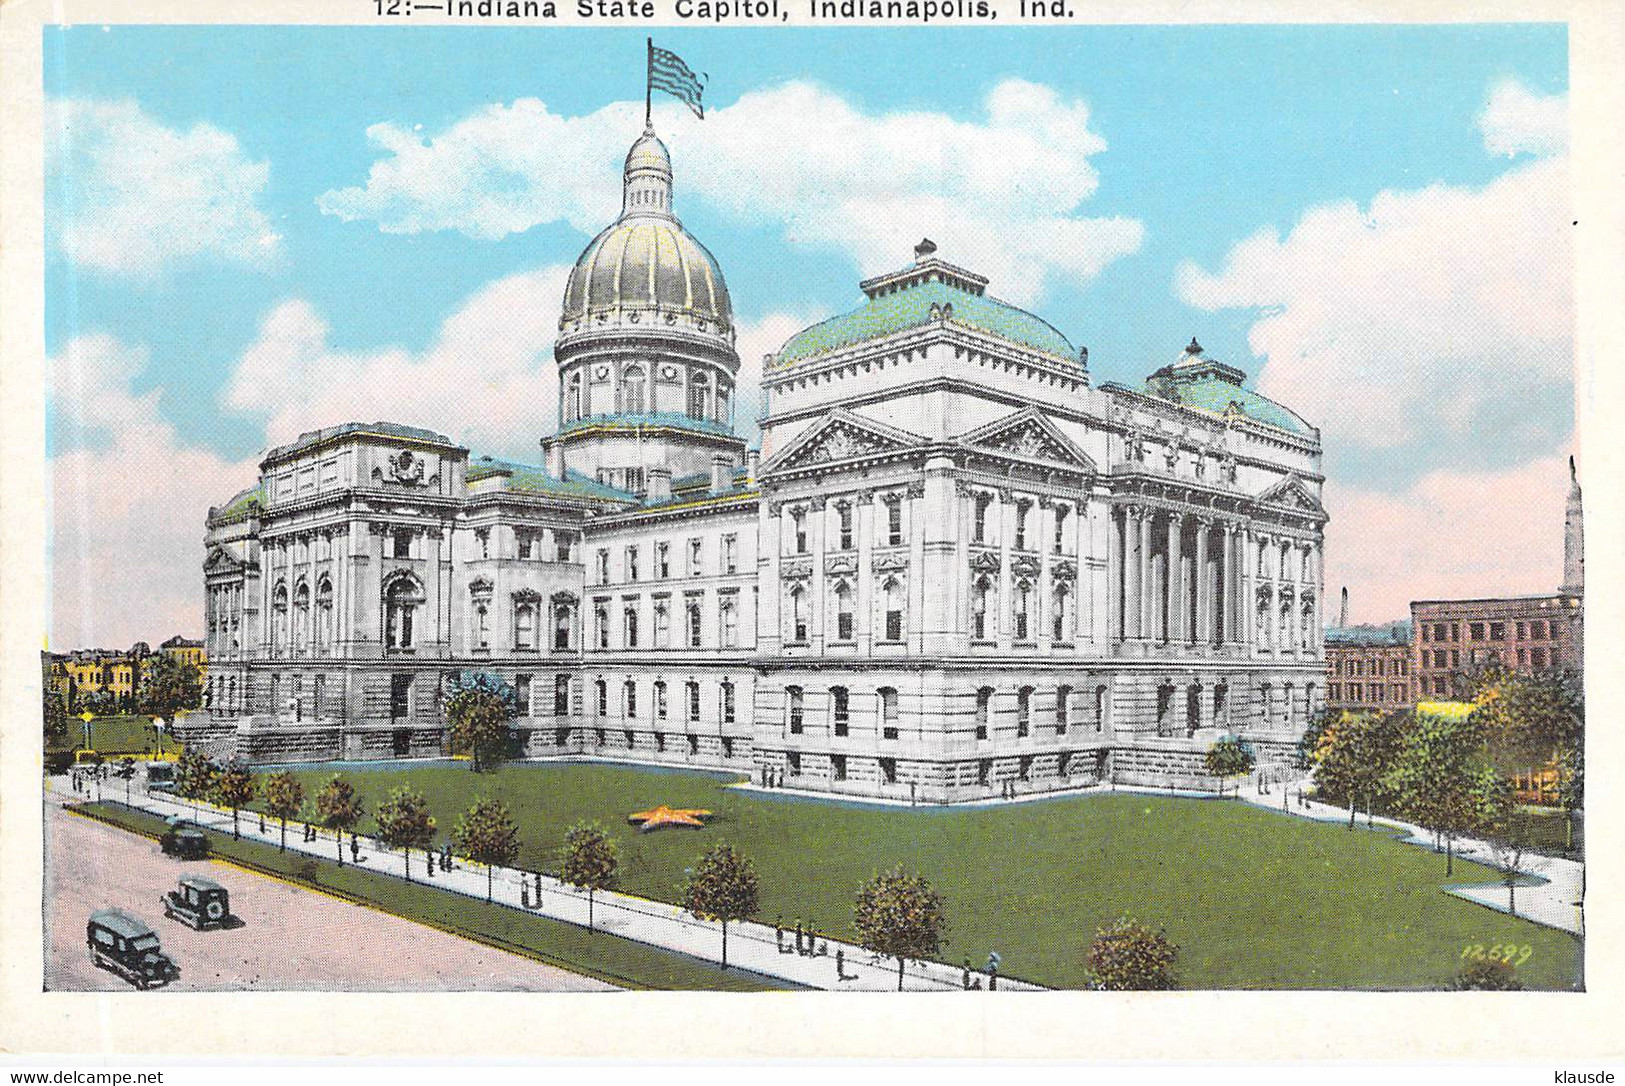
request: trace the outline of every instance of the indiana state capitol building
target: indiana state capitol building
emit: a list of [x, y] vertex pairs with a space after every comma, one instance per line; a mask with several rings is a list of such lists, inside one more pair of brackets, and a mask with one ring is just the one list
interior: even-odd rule
[[1244, 373], [1190, 345], [1136, 388], [1091, 382], [1086, 354], [1043, 319], [993, 298], [987, 279], [919, 245], [908, 267], [862, 282], [858, 308], [800, 332], [762, 362], [761, 454], [735, 434], [736, 324], [720, 264], [674, 217], [668, 149], [647, 130], [626, 157], [623, 213], [582, 252], [565, 290], [558, 337], [559, 423], [536, 466], [483, 457], [432, 431], [383, 422], [314, 430], [264, 456], [258, 483], [208, 514], [206, 567], [209, 711], [192, 733], [255, 760], [440, 756], [446, 751], [445, 680], [467, 669], [492, 672], [516, 686], [528, 755], [580, 755], [783, 775], [789, 787], [927, 801], [959, 801], [1117, 781], [1175, 783], [1200, 776], [1202, 753], [1222, 733], [1245, 735], [1265, 759], [1283, 758], [1323, 699], [1321, 450], [1317, 431], [1289, 410], [1243, 387]]

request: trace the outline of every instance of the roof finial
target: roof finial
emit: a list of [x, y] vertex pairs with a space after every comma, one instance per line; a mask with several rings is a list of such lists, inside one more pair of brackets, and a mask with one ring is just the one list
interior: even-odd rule
[[1197, 339], [1193, 336], [1192, 340], [1185, 350], [1185, 354], [1196, 355], [1201, 354], [1203, 350], [1202, 346], [1198, 343]]
[[937, 250], [937, 246], [929, 237], [923, 239], [915, 246], [914, 251], [916, 262], [926, 259], [933, 255]]

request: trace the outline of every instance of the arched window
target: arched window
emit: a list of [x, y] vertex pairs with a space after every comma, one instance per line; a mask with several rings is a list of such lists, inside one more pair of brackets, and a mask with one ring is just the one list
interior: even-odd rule
[[1025, 738], [1030, 734], [1031, 716], [1032, 687], [1027, 686], [1019, 689], [1017, 695], [1017, 738]]
[[608, 703], [607, 682], [603, 679], [598, 679], [595, 683], [596, 704], [597, 716], [603, 718], [608, 716]]
[[635, 681], [631, 679], [626, 679], [623, 685], [624, 707], [624, 714], [627, 719], [635, 719], [637, 715], [637, 690]]
[[654, 609], [654, 643], [656, 648], [664, 648], [669, 646], [670, 619], [668, 603], [663, 602], [656, 602]]
[[553, 646], [556, 651], [570, 649], [573, 643], [574, 605], [567, 601], [560, 600], [554, 604], [554, 637]]
[[730, 421], [731, 399], [731, 389], [727, 382], [719, 380], [716, 394], [715, 421], [727, 425]]
[[1015, 513], [1015, 525], [1013, 547], [1017, 550], [1027, 550], [1027, 525], [1031, 502], [1025, 500], [1017, 502]]
[[475, 606], [475, 627], [474, 634], [475, 646], [482, 649], [489, 648], [490, 640], [489, 606], [484, 603], [480, 603]]
[[654, 684], [654, 703], [656, 719], [663, 721], [668, 718], [669, 708], [667, 683], [663, 680], [657, 680]]
[[535, 649], [537, 632], [537, 602], [526, 599], [516, 602], [514, 609], [514, 645], [516, 649]]
[[310, 605], [311, 601], [309, 585], [302, 581], [295, 587], [294, 599], [295, 645], [302, 647], [308, 643], [310, 636]]
[[285, 584], [278, 583], [273, 592], [272, 647], [276, 652], [286, 645], [289, 602], [288, 592]]
[[798, 507], [791, 512], [793, 531], [794, 553], [799, 555], [808, 553], [808, 536], [805, 510]]
[[982, 687], [977, 693], [975, 722], [976, 728], [976, 739], [981, 740], [988, 740], [991, 705], [995, 690], [991, 687]]
[[988, 542], [987, 523], [989, 510], [992, 503], [992, 494], [980, 492], [973, 497], [973, 522], [972, 541], [979, 543]]
[[707, 419], [707, 404], [709, 397], [709, 381], [705, 373], [696, 371], [692, 374], [689, 385], [687, 411], [689, 417], [699, 420]]
[[804, 693], [801, 686], [786, 686], [788, 730], [790, 734], [801, 734], [804, 729]]
[[1094, 716], [1096, 733], [1103, 731], [1108, 711], [1107, 694], [1107, 686], [1100, 685], [1095, 688], [1094, 701]]
[[623, 375], [622, 411], [631, 414], [644, 413], [646, 380], [645, 371], [641, 366], [634, 364], [626, 368]]
[[566, 421], [572, 421], [583, 417], [582, 380], [579, 370], [569, 378], [566, 412]]
[[850, 697], [848, 689], [843, 686], [832, 687], [830, 692], [831, 702], [831, 715], [834, 737], [846, 737], [849, 733], [850, 711]]
[[973, 587], [971, 606], [971, 635], [973, 640], [984, 640], [989, 639], [987, 620], [988, 604], [992, 584], [986, 576], [978, 578]]
[[851, 641], [855, 638], [853, 598], [854, 594], [850, 585], [843, 581], [835, 586], [836, 636], [837, 641]]
[[700, 684], [696, 681], [690, 680], [686, 684], [687, 719], [689, 724], [696, 724], [700, 721], [701, 709]]
[[1072, 693], [1072, 687], [1063, 685], [1057, 688], [1055, 711], [1055, 729], [1057, 735], [1064, 735], [1068, 731], [1070, 712], [1070, 704]]
[[808, 612], [806, 594], [805, 590], [798, 586], [790, 592], [791, 614], [791, 640], [797, 643], [806, 642], [809, 637]]
[[885, 640], [897, 642], [904, 640], [904, 589], [902, 583], [896, 578], [888, 578], [883, 586], [885, 606]]
[[738, 607], [732, 599], [726, 599], [719, 605], [720, 639], [722, 647], [729, 648], [736, 647], [738, 640]]
[[414, 581], [407, 577], [400, 577], [390, 582], [385, 591], [385, 642], [387, 650], [402, 650], [411, 649], [415, 643], [414, 625], [416, 610], [425, 601], [422, 591]]
[[635, 606], [629, 604], [623, 611], [623, 619], [625, 639], [625, 648], [637, 648], [639, 641], [639, 631], [638, 612]]
[[[723, 679], [720, 685], [722, 713], [722, 721], [726, 724], [735, 724], [736, 714], [735, 687], [731, 680]], [[725, 743], [731, 741], [725, 739]]]
[[553, 715], [560, 718], [568, 717], [570, 710], [570, 676], [566, 674], [555, 675], [553, 706]]
[[700, 648], [702, 643], [702, 613], [701, 604], [696, 600], [688, 602], [686, 606], [688, 647], [693, 648]]
[[318, 583], [316, 596], [317, 612], [317, 621], [316, 634], [318, 643], [323, 646], [331, 644], [333, 633], [333, 613], [334, 593], [331, 580], [324, 575]]
[[845, 501], [838, 503], [837, 508], [839, 526], [838, 541], [840, 550], [851, 550], [854, 546], [854, 511], [852, 506]]
[[883, 740], [897, 740], [899, 732], [899, 715], [898, 694], [895, 688], [881, 687], [877, 692], [882, 727], [881, 736]]
[[1030, 585], [1024, 581], [1017, 581], [1014, 586], [1013, 597], [1014, 638], [1018, 641], [1027, 641], [1030, 636], [1030, 615], [1032, 594]]
[[609, 635], [610, 631], [608, 609], [607, 605], [600, 602], [595, 607], [595, 623], [598, 649], [609, 649]]
[[1056, 585], [1054, 593], [1052, 623], [1052, 639], [1057, 642], [1069, 642], [1072, 628], [1071, 595], [1066, 585]]

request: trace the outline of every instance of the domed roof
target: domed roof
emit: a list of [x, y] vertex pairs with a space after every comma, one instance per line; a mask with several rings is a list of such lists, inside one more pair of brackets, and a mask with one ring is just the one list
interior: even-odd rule
[[709, 320], [721, 331], [731, 328], [733, 321], [730, 297], [716, 259], [672, 217], [636, 216], [619, 220], [597, 236], [579, 256], [566, 287], [561, 317], [566, 322], [629, 309], [655, 309]]
[[637, 325], [652, 330], [667, 328], [718, 337], [731, 343], [733, 320], [731, 300], [718, 263], [709, 251], [687, 231], [671, 211], [672, 171], [668, 150], [652, 130], [646, 130], [632, 145], [624, 162], [623, 209], [619, 218], [589, 243], [576, 262], [566, 286], [560, 318], [561, 341], [593, 331]]

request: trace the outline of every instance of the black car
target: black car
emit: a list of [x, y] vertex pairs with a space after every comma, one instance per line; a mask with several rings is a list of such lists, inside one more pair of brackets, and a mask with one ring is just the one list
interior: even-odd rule
[[113, 972], [142, 990], [168, 984], [179, 976], [179, 969], [161, 949], [158, 935], [141, 920], [120, 910], [110, 909], [96, 912], [89, 918], [86, 931], [87, 944], [93, 964]]
[[201, 876], [189, 875], [180, 877], [178, 889], [167, 893], [161, 901], [166, 915], [200, 931], [231, 927], [234, 919], [231, 915], [228, 890], [215, 881]]
[[184, 819], [171, 820], [170, 826], [160, 838], [161, 849], [164, 854], [173, 855], [181, 859], [202, 859], [207, 857], [209, 849], [208, 837], [196, 826]]

